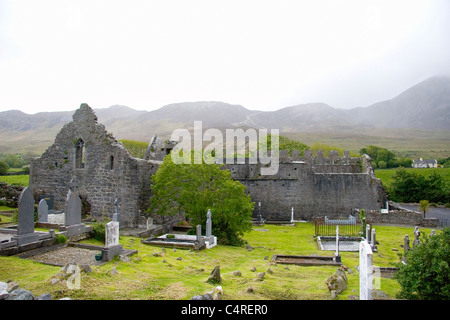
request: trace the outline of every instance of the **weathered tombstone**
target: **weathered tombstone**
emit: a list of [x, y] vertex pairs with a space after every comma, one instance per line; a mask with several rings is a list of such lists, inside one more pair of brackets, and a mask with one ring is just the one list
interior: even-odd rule
[[376, 241], [376, 232], [374, 228], [372, 228], [371, 235], [371, 247], [372, 251], [373, 251], [377, 250]]
[[110, 247], [115, 246], [119, 244], [119, 222], [115, 221], [109, 221], [105, 226], [105, 247]]
[[47, 203], [45, 199], [41, 199], [40, 201], [37, 209], [39, 222], [45, 223], [48, 222], [48, 215], [49, 211]]
[[67, 195], [65, 207], [65, 226], [70, 226], [74, 225], [81, 224], [81, 206], [82, 208], [81, 200], [79, 196], [77, 191], [72, 191], [70, 188], [69, 191]]
[[210, 242], [214, 241], [214, 237], [212, 235], [212, 214], [210, 209], [209, 208], [207, 213], [206, 230], [206, 241]]
[[435, 236], [436, 234], [436, 232], [433, 228], [430, 232], [430, 236]]
[[82, 208], [81, 200], [77, 191], [74, 191], [70, 188], [66, 198], [65, 211], [65, 219], [66, 235], [68, 237], [81, 234], [85, 232], [85, 225], [81, 223], [81, 206]]
[[291, 207], [291, 223], [294, 223], [294, 207]]
[[420, 239], [419, 241], [420, 234], [420, 230], [418, 226], [416, 226], [414, 230], [414, 235], [413, 248], [414, 248], [419, 245], [420, 245]]
[[26, 186], [22, 191], [19, 197], [18, 208], [18, 216], [17, 231], [17, 235], [12, 237], [12, 241], [16, 240], [18, 245], [21, 245], [37, 241], [39, 237], [38, 234], [34, 233], [34, 197], [32, 191]]
[[406, 255], [406, 252], [410, 251], [410, 243], [409, 236], [406, 234], [404, 238], [404, 252]]
[[105, 226], [105, 247], [102, 252], [101, 260], [105, 261], [109, 261], [116, 256], [122, 254], [123, 248], [119, 243], [119, 221], [109, 221]]
[[199, 249], [203, 247], [205, 243], [201, 233], [202, 233], [202, 229], [201, 225], [197, 225], [196, 228], [196, 240], [198, 247], [197, 249]]
[[54, 196], [52, 195], [41, 195], [40, 198], [40, 200], [44, 199], [46, 202], [48, 206], [48, 210], [51, 211], [53, 211], [54, 201]]
[[370, 240], [370, 232], [371, 228], [369, 224], [367, 224], [366, 227], [366, 238], [365, 238], [368, 243]]
[[360, 300], [373, 300], [373, 253], [369, 244], [366, 240], [362, 240], [359, 245], [359, 267], [360, 289]]

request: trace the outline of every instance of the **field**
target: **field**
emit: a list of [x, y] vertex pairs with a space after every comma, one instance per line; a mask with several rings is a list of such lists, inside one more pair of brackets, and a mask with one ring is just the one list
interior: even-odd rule
[[9, 184], [10, 185], [15, 185], [28, 186], [29, 184], [29, 175], [3, 175], [5, 176], [0, 176], [0, 182], [5, 182]]
[[[442, 177], [448, 188], [450, 188], [450, 168], [427, 168], [423, 169], [411, 168], [407, 168], [408, 171], [410, 171], [427, 176], [434, 172], [439, 173]], [[382, 183], [385, 188], [389, 188], [389, 187], [392, 182], [392, 176], [395, 172], [396, 168], [392, 169], [375, 169], [375, 177], [381, 179]]]
[[[211, 290], [215, 286], [206, 282], [209, 274], [216, 265], [220, 266], [224, 294], [223, 299], [246, 300], [331, 300], [325, 281], [337, 270], [332, 266], [269, 265], [273, 254], [316, 255], [332, 256], [332, 252], [318, 250], [314, 237], [314, 225], [310, 223], [298, 223], [294, 226], [267, 225], [256, 227], [244, 237], [253, 249], [220, 245], [211, 249], [198, 252], [167, 248], [164, 253], [160, 247], [142, 244], [138, 238], [120, 236], [120, 243], [126, 248], [138, 250], [138, 255], [132, 256], [130, 263], [116, 259], [101, 266], [92, 266], [93, 272], [81, 275], [81, 289], [69, 290], [64, 282], [52, 286], [51, 281], [52, 276], [58, 273], [60, 268], [14, 257], [0, 257], [0, 281], [11, 279], [18, 282], [21, 287], [31, 291], [36, 296], [50, 291], [54, 299], [65, 297], [84, 300], [144, 299], [157, 300], [184, 300]], [[374, 253], [374, 265], [388, 267], [399, 260], [398, 254], [404, 251], [401, 246], [406, 233], [413, 239], [413, 227], [375, 226], [377, 234], [378, 252]], [[341, 252], [343, 263], [349, 267], [352, 272], [347, 274], [349, 288], [337, 297], [341, 300], [348, 300], [350, 295], [359, 296], [359, 277], [356, 268], [358, 264], [358, 252]], [[375, 289], [380, 289], [394, 299], [400, 288], [396, 280], [385, 278], [375, 278]], [[257, 272], [266, 272], [264, 281], [256, 281]], [[117, 275], [111, 276], [106, 273], [114, 267], [119, 271]], [[231, 273], [238, 269], [243, 275], [239, 277]], [[428, 234], [430, 230], [425, 228], [420, 230]], [[162, 256], [153, 256], [154, 252], [162, 253]], [[88, 240], [93, 244], [101, 244], [94, 240]], [[256, 272], [249, 271], [252, 267], [256, 267]], [[250, 286], [254, 291], [248, 292]]]

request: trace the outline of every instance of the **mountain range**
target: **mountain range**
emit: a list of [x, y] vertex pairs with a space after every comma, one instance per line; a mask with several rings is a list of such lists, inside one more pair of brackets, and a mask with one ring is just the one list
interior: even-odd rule
[[[222, 102], [208, 101], [178, 103], [167, 105], [153, 111], [138, 111], [126, 106], [116, 105], [103, 109], [94, 109], [100, 122], [118, 139], [129, 139], [148, 142], [154, 134], [164, 137], [169, 137], [172, 131], [178, 128], [192, 129], [195, 120], [203, 120], [203, 128], [258, 128], [279, 129], [281, 134], [296, 137], [340, 137], [344, 140], [350, 137], [361, 136], [368, 137], [364, 144], [371, 144], [370, 139], [389, 134], [395, 138], [419, 134], [430, 135], [448, 144], [450, 133], [450, 77], [432, 77], [412, 87], [389, 100], [379, 102], [367, 107], [361, 107], [350, 109], [336, 109], [324, 103], [313, 103], [291, 106], [275, 111], [263, 111], [249, 110], [240, 105], [234, 105]], [[17, 110], [0, 112], [0, 153], [31, 152], [40, 153], [53, 143], [55, 136], [65, 123], [70, 122], [74, 111], [60, 112], [41, 112], [30, 115]]]

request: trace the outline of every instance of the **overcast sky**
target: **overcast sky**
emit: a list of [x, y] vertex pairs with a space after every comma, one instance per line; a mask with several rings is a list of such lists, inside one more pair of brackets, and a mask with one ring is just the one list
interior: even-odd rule
[[323, 102], [338, 108], [353, 108], [392, 98], [413, 85], [434, 75], [450, 75], [450, 0], [391, 0], [385, 1], [291, 0], [141, 0], [114, 1], [76, 0], [0, 0], [0, 111], [16, 109], [28, 112], [76, 110], [84, 101], [94, 108], [105, 108], [115, 104], [125, 105], [139, 110], [154, 110], [171, 103], [191, 101], [223, 101], [256, 110], [274, 110], [293, 105], [314, 102]]

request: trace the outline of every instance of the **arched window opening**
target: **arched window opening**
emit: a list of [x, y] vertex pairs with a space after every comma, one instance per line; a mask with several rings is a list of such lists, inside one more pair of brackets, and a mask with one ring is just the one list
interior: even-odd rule
[[75, 155], [75, 164], [76, 168], [84, 168], [85, 166], [85, 147], [84, 142], [81, 138], [77, 140], [75, 147], [76, 148]]

